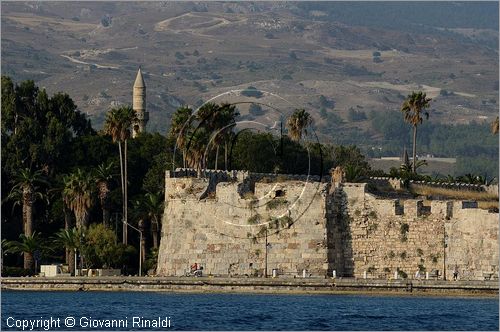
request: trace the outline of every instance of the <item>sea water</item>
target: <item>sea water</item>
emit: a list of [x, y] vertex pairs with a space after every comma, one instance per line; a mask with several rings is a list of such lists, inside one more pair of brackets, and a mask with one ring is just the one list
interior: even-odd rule
[[329, 295], [276, 295], [254, 294], [208, 294], [153, 292], [58, 292], [2, 291], [1, 296], [2, 330], [101, 330], [318, 330], [499, 330], [499, 298], [477, 298], [397, 296]]

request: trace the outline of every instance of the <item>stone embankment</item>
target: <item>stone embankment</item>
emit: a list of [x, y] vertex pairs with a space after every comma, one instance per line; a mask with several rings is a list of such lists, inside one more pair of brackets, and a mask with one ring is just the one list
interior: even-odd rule
[[183, 292], [196, 292], [271, 293], [308, 293], [331, 294], [359, 293], [366, 294], [432, 295], [443, 296], [498, 296], [499, 288], [498, 281], [455, 281], [433, 280], [405, 280], [359, 279], [352, 278], [334, 279], [309, 278], [305, 279], [275, 278], [219, 278], [203, 277], [199, 278], [187, 277], [78, 277], [32, 278], [27, 277], [23, 278], [1, 278], [1, 290], [80, 291], [160, 291]]

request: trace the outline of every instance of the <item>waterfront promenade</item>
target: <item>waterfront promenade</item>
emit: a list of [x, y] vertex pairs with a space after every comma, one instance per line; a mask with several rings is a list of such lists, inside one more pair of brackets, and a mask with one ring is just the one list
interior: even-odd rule
[[339, 279], [303, 278], [248, 278], [194, 277], [119, 277], [35, 277], [1, 278], [1, 290], [94, 291], [157, 291], [186, 292], [211, 292], [290, 293], [344, 294], [349, 293], [384, 294], [406, 294], [450, 296], [498, 296], [499, 290], [498, 280], [471, 281], [417, 280], [407, 280], [363, 279], [345, 278]]

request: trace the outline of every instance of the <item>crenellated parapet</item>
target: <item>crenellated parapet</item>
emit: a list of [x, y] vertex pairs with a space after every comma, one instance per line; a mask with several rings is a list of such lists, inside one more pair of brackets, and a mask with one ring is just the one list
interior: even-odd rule
[[388, 278], [401, 277], [414, 278], [416, 271], [437, 271], [441, 278], [448, 277], [455, 265], [472, 279], [480, 278], [483, 272], [498, 269], [498, 214], [480, 208], [478, 202], [467, 200], [428, 200], [400, 197], [393, 198], [379, 197], [370, 192], [367, 183], [346, 183], [337, 179], [334, 184], [329, 177], [266, 174], [243, 171], [225, 171], [205, 170], [199, 178], [195, 169], [179, 169], [166, 171], [166, 202], [158, 267], [159, 275], [181, 275], [195, 262], [202, 264], [206, 274], [237, 276], [264, 275], [265, 237], [270, 245], [268, 255], [268, 275], [275, 268], [288, 276], [300, 276], [305, 268], [312, 276], [339, 276], [363, 278]]
[[[498, 195], [499, 190], [498, 188], [498, 184], [483, 185], [455, 182], [445, 182], [425, 181], [421, 181], [409, 180], [408, 182], [409, 186], [420, 187], [424, 187], [439, 188], [460, 191], [467, 191], [484, 192], [488, 193], [492, 195]], [[393, 177], [370, 177], [369, 182], [382, 187], [386, 186], [390, 187], [395, 190], [399, 190], [403, 188], [403, 180], [399, 178]]]

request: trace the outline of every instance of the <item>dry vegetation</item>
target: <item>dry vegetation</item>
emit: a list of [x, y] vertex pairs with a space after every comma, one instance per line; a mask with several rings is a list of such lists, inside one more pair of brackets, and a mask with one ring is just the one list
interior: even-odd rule
[[427, 186], [411, 186], [410, 191], [414, 194], [429, 197], [440, 197], [452, 199], [474, 200], [482, 202], [482, 208], [494, 207], [498, 207], [498, 195], [493, 194], [485, 192], [474, 191], [458, 190], [444, 188], [440, 188]]

